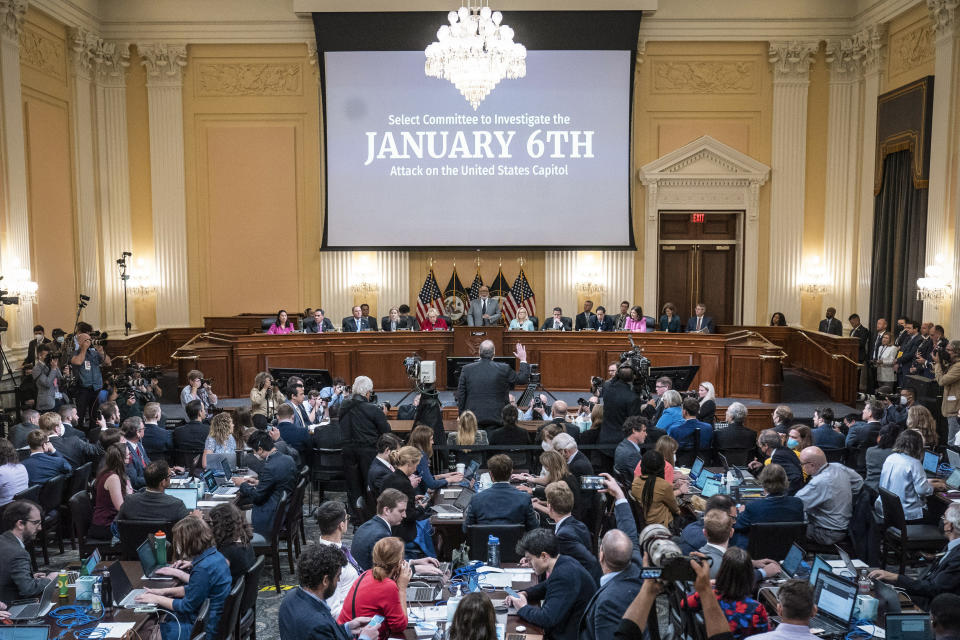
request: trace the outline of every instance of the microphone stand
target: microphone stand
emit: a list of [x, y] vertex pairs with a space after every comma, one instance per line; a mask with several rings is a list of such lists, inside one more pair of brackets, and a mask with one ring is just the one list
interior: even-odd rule
[[127, 282], [130, 277], [127, 273], [127, 267], [126, 258], [132, 255], [131, 252], [122, 252], [121, 258], [116, 261], [120, 274], [120, 278], [122, 282], [124, 303], [124, 335], [129, 336], [130, 330], [132, 325], [128, 318], [128, 301]]

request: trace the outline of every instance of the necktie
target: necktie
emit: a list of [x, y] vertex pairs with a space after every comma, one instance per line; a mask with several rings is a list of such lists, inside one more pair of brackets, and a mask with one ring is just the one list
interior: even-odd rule
[[392, 332], [396, 331], [397, 327], [397, 323], [394, 321], [392, 321], [391, 324], [391, 330]]
[[699, 317], [698, 315], [697, 322], [697, 330], [699, 331], [701, 328], [702, 317]]
[[486, 299], [482, 299], [482, 305], [481, 312], [482, 310], [482, 315], [484, 315], [487, 313], [486, 308]]
[[360, 331], [361, 321], [360, 319], [356, 319], [356, 331], [358, 332]]
[[353, 557], [349, 548], [345, 546], [341, 546], [341, 550], [342, 550], [349, 564], [356, 570], [360, 573], [360, 568], [358, 564]]
[[322, 321], [321, 321], [317, 323], [317, 331], [318, 333], [322, 333], [323, 331], [323, 325]]
[[146, 467], [146, 464], [139, 446], [138, 444], [135, 448], [135, 451], [138, 458], [142, 467]]

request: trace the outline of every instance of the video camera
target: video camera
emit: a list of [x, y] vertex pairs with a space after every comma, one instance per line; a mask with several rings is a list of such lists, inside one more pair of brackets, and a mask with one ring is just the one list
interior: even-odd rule
[[431, 385], [436, 383], [436, 361], [423, 361], [419, 355], [415, 354], [404, 359], [403, 363], [407, 376], [418, 385]]
[[91, 340], [91, 346], [104, 346], [108, 338], [108, 333], [103, 331], [93, 331], [89, 333]]
[[634, 375], [632, 385], [633, 391], [645, 401], [650, 398], [650, 394], [647, 382], [649, 378], [651, 365], [649, 359], [644, 356], [642, 350], [634, 342], [632, 336], [628, 338], [633, 349], [621, 353], [618, 368], [626, 367], [631, 369]]
[[658, 524], [652, 524], [645, 527], [641, 532], [638, 540], [641, 550], [645, 554], [652, 566], [642, 568], [641, 577], [656, 579], [664, 583], [676, 581], [693, 581], [696, 577], [694, 572], [690, 565], [690, 559], [700, 562], [707, 562], [707, 558], [684, 556], [680, 548], [673, 540], [669, 530], [665, 526]]

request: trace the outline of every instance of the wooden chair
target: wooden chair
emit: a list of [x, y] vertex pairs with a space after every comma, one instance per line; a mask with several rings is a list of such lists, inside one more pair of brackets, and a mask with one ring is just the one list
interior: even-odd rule
[[907, 524], [901, 501], [899, 496], [881, 487], [879, 491], [883, 510], [884, 533], [881, 553], [882, 565], [886, 565], [888, 555], [892, 552], [891, 547], [898, 551], [899, 565], [899, 573], [904, 574], [907, 554], [913, 552], [938, 552], [945, 546], [947, 540], [935, 525], [923, 524]]
[[279, 501], [277, 507], [272, 525], [270, 534], [264, 542], [258, 544], [254, 544], [254, 551], [259, 556], [269, 556], [272, 562], [275, 586], [278, 594], [280, 593], [281, 572], [280, 565], [280, 545], [281, 533], [286, 518], [286, 514], [291, 498], [290, 493], [284, 492]]
[[240, 605], [240, 611], [237, 621], [234, 640], [256, 640], [256, 606], [260, 580], [265, 562], [264, 557], [260, 556], [244, 575], [244, 590]]
[[240, 577], [233, 585], [229, 594], [224, 603], [216, 634], [212, 636], [212, 640], [233, 640], [236, 629], [239, 616], [241, 601], [244, 591], [245, 581], [244, 577]]
[[54, 534], [58, 542], [60, 554], [64, 553], [63, 538], [59, 533], [61, 521], [61, 504], [65, 486], [70, 476], [60, 475], [49, 480], [40, 487], [39, 502], [42, 512], [42, 528], [39, 536], [45, 565], [49, 565], [49, 555], [48, 542], [50, 534]]

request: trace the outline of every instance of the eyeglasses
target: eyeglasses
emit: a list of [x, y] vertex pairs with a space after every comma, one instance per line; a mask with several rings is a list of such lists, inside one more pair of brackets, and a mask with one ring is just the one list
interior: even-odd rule
[[27, 520], [23, 520], [23, 522], [30, 524], [39, 525], [42, 523], [42, 519], [25, 519]]

